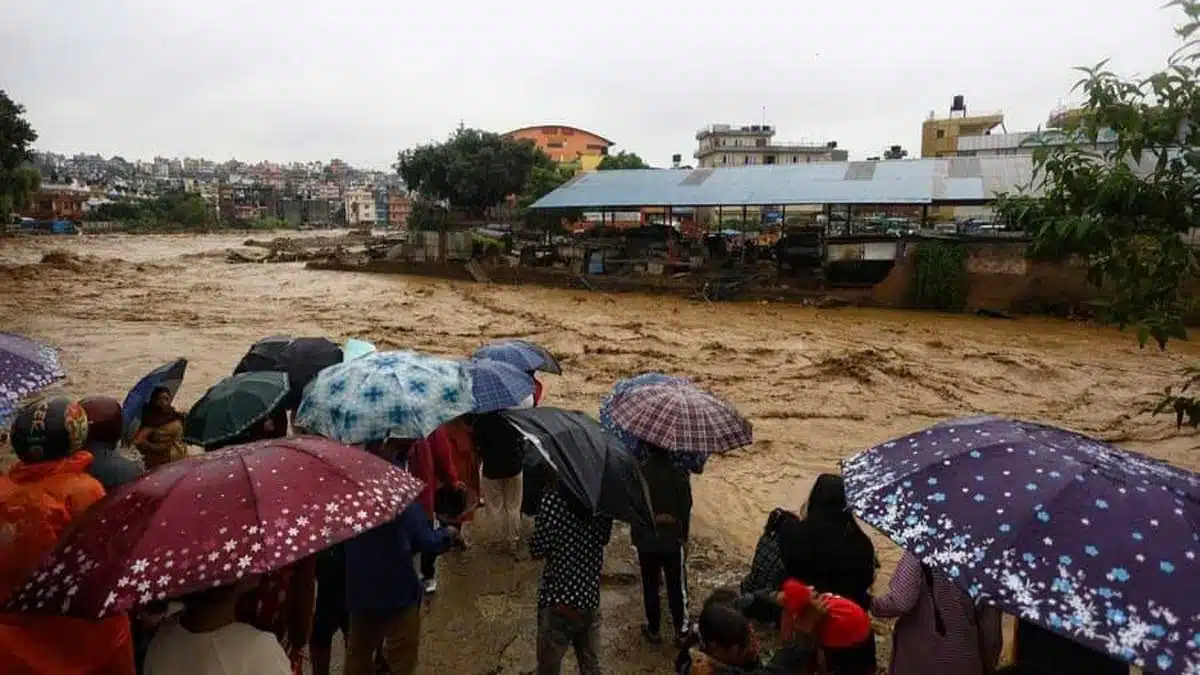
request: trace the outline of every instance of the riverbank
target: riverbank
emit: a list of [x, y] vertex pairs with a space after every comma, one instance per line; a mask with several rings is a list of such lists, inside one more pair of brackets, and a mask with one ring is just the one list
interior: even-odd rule
[[[986, 412], [1064, 425], [1200, 470], [1200, 438], [1175, 432], [1173, 419], [1138, 414], [1147, 394], [1174, 382], [1179, 367], [1200, 357], [1198, 346], [1173, 343], [1169, 352], [1138, 349], [1134, 337], [1108, 328], [1036, 317], [1004, 322], [972, 316], [851, 307], [826, 309], [781, 303], [708, 303], [658, 295], [482, 284], [423, 277], [307, 270], [298, 263], [228, 265], [225, 251], [240, 247], [247, 235], [147, 237], [126, 235], [18, 238], [0, 244], [0, 329], [24, 332], [60, 346], [69, 375], [64, 387], [71, 392], [121, 395], [150, 368], [182, 355], [192, 361], [178, 401], [185, 408], [234, 365], [251, 342], [271, 333], [369, 338], [385, 349], [415, 349], [460, 357], [491, 337], [518, 336], [539, 340], [560, 356], [565, 375], [545, 377], [547, 404], [593, 412], [614, 380], [650, 369], [686, 376], [732, 399], [754, 422], [756, 442], [747, 449], [714, 460], [694, 482], [696, 505], [691, 556], [692, 597], [698, 602], [710, 587], [734, 581], [744, 570], [767, 513], [776, 506], [799, 507], [817, 473], [837, 470], [838, 460], [850, 453], [948, 417]], [[525, 557], [515, 562], [487, 548], [481, 535], [472, 551], [444, 558], [442, 589], [425, 614], [421, 673], [525, 673], [533, 669], [533, 612], [539, 566]], [[640, 638], [640, 590], [627, 536], [619, 531], [609, 551], [603, 593], [606, 612], [602, 637], [607, 670], [616, 673], [661, 673], [669, 667], [670, 649], [645, 647]], [[876, 536], [884, 566], [876, 590], [883, 590], [898, 555], [895, 548]]]

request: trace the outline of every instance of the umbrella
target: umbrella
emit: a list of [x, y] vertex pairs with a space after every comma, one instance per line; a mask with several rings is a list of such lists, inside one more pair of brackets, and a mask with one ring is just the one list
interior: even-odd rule
[[501, 415], [527, 437], [535, 450], [553, 470], [564, 487], [594, 513], [607, 515], [627, 522], [653, 527], [653, 517], [647, 488], [638, 462], [616, 438], [605, 432], [597, 422], [582, 412], [540, 407], [531, 409], [503, 411]]
[[140, 425], [142, 411], [150, 401], [154, 391], [160, 388], [166, 389], [173, 400], [183, 382], [188, 364], [187, 358], [180, 358], [156, 368], [141, 378], [127, 394], [122, 405], [123, 426], [125, 438], [132, 438]]
[[292, 337], [284, 335], [265, 337], [253, 344], [234, 369], [234, 374], [245, 372], [267, 371], [274, 370], [279, 358], [280, 353], [293, 341]]
[[424, 485], [419, 480], [379, 458], [360, 450], [315, 437], [291, 437], [235, 446], [174, 462], [122, 487], [87, 512], [72, 528], [30, 581], [9, 598], [5, 611], [53, 613], [92, 618], [125, 612], [137, 606], [233, 582], [246, 576], [268, 573], [388, 521], [414, 501]]
[[20, 401], [24, 398], [64, 378], [65, 374], [59, 362], [57, 352], [51, 347], [14, 333], [0, 332], [0, 427], [7, 426]]
[[189, 410], [184, 423], [184, 439], [187, 443], [210, 447], [235, 439], [255, 425], [277, 411], [289, 391], [287, 374], [275, 372], [246, 372], [224, 378], [212, 387]]
[[484, 413], [517, 407], [534, 395], [535, 385], [533, 377], [519, 368], [506, 362], [487, 359], [473, 359], [465, 362], [465, 366], [471, 378], [476, 413]]
[[350, 338], [342, 345], [343, 357], [343, 361], [349, 361], [378, 351], [374, 344], [360, 339]]
[[546, 349], [531, 341], [519, 339], [507, 339], [494, 341], [477, 349], [471, 357], [478, 359], [490, 359], [509, 363], [526, 372], [540, 371], [561, 375], [561, 367], [553, 356]]
[[[656, 372], [648, 372], [620, 380], [613, 386], [612, 391], [601, 399], [599, 410], [599, 422], [606, 431], [620, 439], [639, 461], [645, 461], [646, 453], [642, 442], [637, 438], [613, 422], [611, 414], [611, 405], [613, 398], [633, 388], [650, 384], [668, 384], [678, 386], [690, 386], [691, 382], [685, 378], [671, 376]], [[707, 459], [707, 454], [688, 452], [674, 452], [671, 457], [675, 464], [686, 471], [697, 474], [702, 473]]]
[[475, 405], [470, 375], [462, 363], [415, 352], [395, 351], [370, 354], [323, 370], [307, 389], [297, 412], [296, 424], [312, 432], [350, 444], [382, 441], [389, 437], [417, 439], [426, 437], [443, 423], [473, 411]]
[[752, 425], [732, 405], [723, 399], [694, 387], [668, 383], [636, 386], [614, 396], [609, 404], [609, 412], [613, 422], [637, 438], [668, 450], [701, 453], [718, 453], [751, 444], [753, 438]]
[[1195, 554], [1200, 547], [1200, 477], [1159, 461], [1051, 426], [996, 418], [971, 418], [947, 423], [879, 445], [842, 462], [847, 496], [854, 513], [966, 589], [970, 595], [1103, 653], [1166, 673], [1200, 673], [1200, 594], [1189, 589], [1200, 573]]

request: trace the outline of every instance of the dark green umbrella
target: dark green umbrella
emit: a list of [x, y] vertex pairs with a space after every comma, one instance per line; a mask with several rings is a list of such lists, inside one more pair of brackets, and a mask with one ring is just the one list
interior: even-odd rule
[[208, 390], [203, 397], [191, 407], [184, 424], [184, 439], [187, 443], [209, 447], [237, 438], [252, 427], [277, 411], [289, 392], [289, 378], [284, 372], [247, 372], [224, 378]]

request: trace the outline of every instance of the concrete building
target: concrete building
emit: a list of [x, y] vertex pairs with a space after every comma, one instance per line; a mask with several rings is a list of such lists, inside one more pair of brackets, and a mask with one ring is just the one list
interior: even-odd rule
[[346, 222], [349, 227], [374, 225], [376, 221], [376, 204], [374, 195], [368, 190], [354, 190], [347, 193], [344, 199], [345, 205]]
[[578, 162], [582, 171], [594, 170], [615, 143], [597, 134], [576, 127], [561, 125], [538, 125], [517, 129], [504, 134], [505, 138], [530, 140], [540, 149], [556, 162], [565, 164]]
[[922, 126], [921, 158], [955, 157], [958, 151], [958, 141], [960, 137], [989, 135], [991, 131], [997, 127], [1003, 128], [1004, 120], [1003, 114], [998, 112], [980, 115], [968, 115], [964, 96], [954, 95], [948, 117], [938, 119], [932, 110], [929, 117]]
[[86, 204], [91, 197], [88, 189], [78, 185], [43, 184], [34, 195], [28, 208], [21, 211], [20, 216], [43, 220], [64, 220], [77, 221], [82, 219]]
[[388, 192], [386, 189], [378, 188], [374, 191], [375, 207], [375, 224], [379, 226], [386, 226], [389, 222], [389, 205]]
[[400, 229], [406, 229], [411, 211], [411, 202], [407, 195], [401, 190], [391, 190], [388, 194], [388, 226]]
[[755, 125], [739, 126], [727, 124], [713, 124], [695, 133], [698, 147], [693, 156], [698, 160], [698, 168], [706, 168], [785, 164], [801, 164], [822, 161], [847, 161], [848, 151], [838, 149], [836, 140], [818, 144], [778, 142], [774, 140], [775, 128], [770, 125]]
[[[980, 135], [964, 135], [957, 138], [956, 157], [1009, 155], [1030, 155], [1040, 147], [1067, 144], [1072, 138], [1063, 128], [1069, 124], [1079, 122], [1080, 111], [1061, 108], [1051, 112], [1044, 130], [994, 134], [988, 133]], [[1093, 150], [1102, 154], [1116, 145], [1117, 137], [1111, 129], [1104, 129], [1099, 132]]]

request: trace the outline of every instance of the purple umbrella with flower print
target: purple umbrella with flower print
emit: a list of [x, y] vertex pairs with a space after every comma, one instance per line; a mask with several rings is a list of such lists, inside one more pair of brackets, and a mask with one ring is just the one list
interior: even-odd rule
[[174, 462], [124, 486], [90, 509], [71, 529], [30, 580], [9, 598], [3, 611], [47, 613], [94, 618], [125, 612], [136, 606], [234, 582], [246, 576], [266, 574], [386, 522], [413, 502], [423, 488], [422, 482], [384, 460], [361, 450], [316, 437], [293, 437], [239, 445]]
[[65, 374], [62, 369], [56, 351], [51, 347], [14, 333], [0, 332], [0, 428], [5, 427], [22, 399], [64, 378]]
[[975, 598], [1099, 651], [1160, 673], [1200, 674], [1200, 594], [1194, 586], [1200, 575], [1200, 476], [1165, 463], [1066, 430], [1022, 421], [978, 417], [952, 421], [879, 445], [842, 462], [847, 498], [855, 514], [949, 577]]

